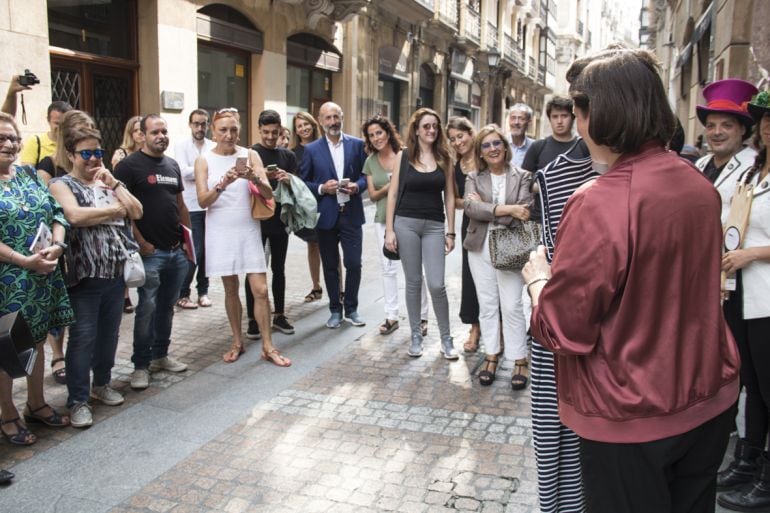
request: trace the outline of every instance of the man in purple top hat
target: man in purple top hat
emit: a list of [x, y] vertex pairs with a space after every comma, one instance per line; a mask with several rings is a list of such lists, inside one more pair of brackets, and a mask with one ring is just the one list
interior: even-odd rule
[[750, 137], [754, 121], [747, 109], [748, 100], [759, 91], [751, 83], [738, 79], [725, 79], [713, 82], [704, 88], [703, 95], [708, 104], [696, 106], [697, 116], [705, 128], [705, 137], [711, 152], [698, 160], [695, 164], [716, 187], [722, 198], [722, 220], [724, 224], [729, 208], [729, 202], [734, 192], [737, 179], [747, 169], [753, 165], [756, 153], [751, 147], [744, 145], [744, 141]]

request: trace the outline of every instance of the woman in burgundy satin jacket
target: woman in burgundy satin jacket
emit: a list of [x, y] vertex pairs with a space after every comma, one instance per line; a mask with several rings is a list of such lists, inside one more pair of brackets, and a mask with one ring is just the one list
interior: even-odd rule
[[664, 148], [676, 126], [654, 58], [649, 52], [615, 47], [573, 63], [567, 75], [575, 107], [577, 126], [595, 161], [608, 165], [604, 175], [578, 189], [566, 205], [552, 267], [540, 247], [522, 272], [533, 300], [532, 335], [555, 354], [560, 420], [581, 437], [581, 461], [588, 512], [714, 512], [716, 474], [727, 443], [731, 421], [730, 409], [737, 398], [739, 359], [735, 343], [726, 328], [720, 305], [720, 266], [722, 242], [719, 195], [692, 165]]

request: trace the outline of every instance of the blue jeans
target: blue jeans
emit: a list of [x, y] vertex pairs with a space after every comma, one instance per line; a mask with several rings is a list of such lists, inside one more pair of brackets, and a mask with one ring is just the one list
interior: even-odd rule
[[66, 350], [67, 387], [68, 391], [67, 407], [71, 407], [77, 403], [86, 402], [89, 397], [90, 387], [89, 378], [90, 372], [93, 368], [93, 386], [103, 386], [109, 384], [117, 346], [120, 325], [122, 317], [124, 283], [123, 276], [111, 279], [85, 278], [68, 291], [72, 307], [75, 313], [76, 323], [69, 328], [69, 339]]
[[136, 369], [147, 369], [151, 360], [167, 357], [175, 303], [179, 297], [179, 290], [188, 270], [188, 261], [181, 247], [173, 250], [155, 250], [152, 254], [142, 257], [145, 268], [146, 282], [138, 291], [139, 302], [136, 308], [132, 361]]
[[197, 211], [195, 212], [190, 212], [191, 226], [193, 234], [194, 251], [196, 256], [197, 265], [188, 260], [189, 269], [181, 288], [179, 297], [190, 297], [191, 293], [191, 286], [197, 266], [197, 288], [198, 297], [208, 294], [209, 282], [205, 269], [205, 223], [206, 211]]

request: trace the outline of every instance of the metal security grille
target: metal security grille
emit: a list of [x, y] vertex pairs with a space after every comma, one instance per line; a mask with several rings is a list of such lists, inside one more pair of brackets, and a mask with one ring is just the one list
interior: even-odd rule
[[75, 69], [54, 68], [52, 71], [52, 101], [66, 101], [75, 108], [81, 109], [82, 87], [82, 82], [80, 73]]
[[129, 111], [130, 106], [128, 100], [131, 96], [131, 87], [130, 80], [126, 77], [94, 73], [93, 78], [94, 111], [93, 116], [102, 135], [102, 146], [106, 151], [105, 163], [109, 168], [109, 160], [116, 149], [121, 145], [125, 122], [132, 115]]

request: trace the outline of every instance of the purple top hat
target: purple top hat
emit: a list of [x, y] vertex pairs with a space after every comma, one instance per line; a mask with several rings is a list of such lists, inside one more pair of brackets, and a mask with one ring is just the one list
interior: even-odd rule
[[746, 81], [738, 79], [726, 79], [713, 82], [704, 88], [703, 95], [708, 104], [696, 106], [697, 115], [702, 124], [706, 124], [707, 115], [711, 113], [722, 113], [734, 115], [740, 119], [748, 128], [755, 123], [748, 111], [747, 106], [752, 96], [758, 93], [757, 87]]

